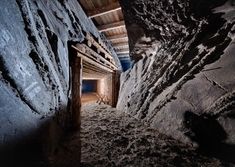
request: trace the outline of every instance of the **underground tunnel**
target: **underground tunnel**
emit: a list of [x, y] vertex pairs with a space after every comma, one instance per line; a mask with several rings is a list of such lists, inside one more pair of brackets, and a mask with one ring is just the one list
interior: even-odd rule
[[235, 166], [235, 13], [235, 0], [129, 0], [56, 0], [52, 1], [40, 0], [0, 0], [0, 161], [0, 167], [12, 167], [16, 166], [29, 167], [149, 167], [173, 166], [224, 167]]
[[98, 85], [96, 84], [100, 81], [98, 80], [84, 80], [86, 79], [82, 80], [82, 96], [81, 98], [82, 104], [92, 102], [96, 102], [98, 99], [96, 95], [98, 90], [96, 89], [98, 89]]

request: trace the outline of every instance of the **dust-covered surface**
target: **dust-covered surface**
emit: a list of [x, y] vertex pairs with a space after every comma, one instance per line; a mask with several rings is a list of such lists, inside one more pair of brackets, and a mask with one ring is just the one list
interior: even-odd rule
[[[109, 167], [113, 166], [126, 167], [139, 167], [162, 166], [201, 166], [210, 167], [223, 166], [218, 160], [201, 156], [191, 147], [183, 144], [173, 139], [161, 134], [157, 131], [147, 127], [135, 119], [111, 107], [104, 105], [89, 104], [83, 107], [82, 113], [81, 136], [81, 166], [86, 167], [91, 167], [95, 166], [102, 167]], [[69, 155], [74, 156], [73, 150], [77, 148], [76, 147], [79, 140], [74, 137], [67, 146], [66, 149], [68, 149]]]

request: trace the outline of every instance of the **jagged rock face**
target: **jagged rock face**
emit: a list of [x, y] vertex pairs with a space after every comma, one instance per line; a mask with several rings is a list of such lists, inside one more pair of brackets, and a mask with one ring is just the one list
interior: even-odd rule
[[[12, 143], [19, 142], [38, 132], [45, 123], [55, 119], [63, 128], [66, 119], [65, 114], [67, 110], [69, 83], [69, 66], [67, 40], [79, 41], [83, 39], [80, 26], [73, 20], [75, 17], [72, 12], [71, 5], [63, 6], [63, 4], [58, 2], [40, 1], [24, 1], [4, 0], [0, 2], [0, 16], [1, 20], [0, 41], [0, 69], [1, 73], [0, 80], [0, 121], [1, 125], [0, 130], [0, 147], [12, 145]], [[58, 134], [57, 125], [53, 123], [54, 134]]]
[[37, 139], [41, 140], [45, 137], [50, 149], [58, 139], [58, 137], [61, 133], [59, 129], [67, 128], [71, 115], [68, 110], [68, 102], [70, 94], [70, 88], [69, 55], [69, 44], [72, 42], [76, 43], [81, 42], [84, 38], [83, 31], [93, 34], [96, 38], [106, 40], [99, 33], [94, 25], [87, 17], [76, 0], [60, 0], [56, 1], [34, 0], [2, 0], [0, 3], [0, 17], [1, 21], [0, 26], [0, 148], [7, 146], [11, 146], [13, 143], [25, 141], [26, 138], [35, 134], [40, 134]]
[[[190, 142], [189, 138], [199, 143], [199, 141], [192, 136], [197, 133], [195, 127], [210, 131], [224, 131], [224, 137], [220, 140], [225, 140], [228, 142], [235, 143], [235, 126], [234, 115], [235, 109], [234, 105], [235, 101], [235, 61], [234, 57], [235, 49], [235, 6], [234, 1], [228, 1], [212, 0], [208, 1], [198, 0], [190, 0], [184, 1], [179, 0], [165, 1], [157, 0], [153, 1], [147, 0], [137, 0], [129, 1], [121, 0], [121, 5], [123, 10], [128, 33], [132, 59], [136, 62], [132, 69], [122, 74], [121, 79], [120, 97], [118, 104], [118, 108], [142, 120], [147, 122], [164, 133], [186, 142]], [[211, 128], [205, 127], [206, 122], [212, 118], [216, 125], [207, 125]], [[187, 133], [191, 130], [191, 136]]]

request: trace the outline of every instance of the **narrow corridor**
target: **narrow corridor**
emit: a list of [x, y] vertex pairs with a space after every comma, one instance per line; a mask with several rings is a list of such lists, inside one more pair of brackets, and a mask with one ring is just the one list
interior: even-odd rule
[[[84, 167], [129, 167], [172, 166], [199, 166], [212, 167], [223, 166], [219, 160], [208, 158], [198, 154], [194, 149], [168, 137], [159, 133], [155, 130], [149, 128], [133, 118], [106, 105], [89, 104], [82, 107], [81, 140], [81, 166]], [[68, 138], [62, 145], [58, 151], [57, 156], [52, 163], [56, 166], [65, 166], [74, 167], [78, 166], [78, 162], [79, 146], [80, 142], [78, 138], [79, 134], [75, 134]]]

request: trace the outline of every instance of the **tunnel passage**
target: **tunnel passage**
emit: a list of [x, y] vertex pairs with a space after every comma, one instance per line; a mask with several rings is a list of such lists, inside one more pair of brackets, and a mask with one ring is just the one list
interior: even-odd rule
[[[0, 145], [7, 146], [11, 140], [23, 139], [39, 129], [42, 125], [49, 121], [49, 126], [44, 126], [42, 131], [46, 133], [43, 141], [47, 152], [52, 153], [56, 152], [55, 148], [64, 130], [69, 127], [72, 119], [75, 127], [79, 127], [79, 121], [81, 101], [82, 80], [92, 79], [97, 81], [97, 87], [102, 84], [104, 89], [97, 89], [96, 94], [105, 94], [110, 104], [114, 105], [117, 98], [116, 93], [118, 87], [116, 83], [118, 61], [114, 62], [113, 57], [128, 65], [129, 45], [130, 44], [131, 59], [135, 60], [130, 70], [122, 74], [120, 95], [118, 109], [131, 115], [139, 120], [132, 120], [134, 125], [142, 120], [162, 132], [184, 142], [191, 142], [190, 139], [196, 141], [201, 147], [210, 142], [208, 134], [212, 134], [219, 139], [214, 142], [222, 148], [234, 148], [230, 143], [235, 143], [234, 126], [235, 72], [234, 68], [235, 28], [234, 0], [223, 5], [224, 0], [211, 0], [204, 3], [200, 0], [179, 0], [175, 1], [147, 0], [120, 1], [123, 11], [120, 6], [113, 7], [110, 12], [102, 11], [105, 17], [101, 18], [96, 15], [89, 15], [89, 11], [111, 4], [111, 0], [79, 0], [87, 12], [87, 17], [76, 0], [61, 1], [23, 0], [1, 0], [0, 7], [1, 28], [0, 33], [1, 48], [0, 61], [0, 111], [0, 129]], [[117, 137], [111, 144], [120, 144], [117, 148], [117, 152], [120, 153], [119, 148], [124, 146], [124, 151], [132, 154], [135, 148], [143, 148], [130, 142], [119, 142], [133, 139], [132, 136], [137, 136], [135, 140], [146, 148], [148, 139], [152, 151], [160, 150], [152, 147], [151, 138], [144, 133], [143, 139], [140, 135], [133, 134], [129, 139], [121, 138], [119, 134], [113, 135], [111, 130], [115, 128], [105, 126], [109, 120], [111, 125], [116, 126], [120, 133], [128, 135], [136, 130], [119, 126], [118, 121], [122, 124], [122, 118], [114, 122], [118, 111], [114, 111], [112, 119], [105, 119], [99, 127], [93, 130], [95, 134], [99, 128], [112, 138]], [[71, 81], [68, 56], [68, 40], [74, 42], [77, 52], [74, 56]], [[153, 156], [159, 159], [159, 152], [152, 152], [141, 150], [139, 156], [146, 155], [146, 161]], [[220, 128], [221, 136], [217, 137], [218, 133], [208, 133], [204, 125], [210, 125], [209, 131]], [[113, 46], [105, 47], [107, 40], [102, 37], [102, 33], [112, 42]], [[101, 122], [96, 120], [91, 124], [93, 117], [87, 123], [93, 127]], [[110, 150], [106, 149], [110, 153], [114, 153], [108, 142], [104, 142]], [[195, 117], [188, 117], [187, 110], [196, 115]], [[109, 108], [104, 116], [111, 113]], [[174, 161], [179, 162], [179, 158], [174, 157]], [[128, 32], [128, 40], [126, 34], [125, 25]], [[129, 155], [117, 159], [126, 158], [128, 159]], [[105, 155], [109, 155], [108, 160], [112, 158], [109, 153]], [[41, 139], [43, 133], [38, 133]], [[100, 111], [106, 109], [101, 106]], [[153, 135], [154, 140], [159, 138]], [[70, 108], [72, 108], [72, 113], [70, 116]], [[124, 17], [119, 13], [124, 12]], [[96, 25], [92, 24], [92, 19]], [[166, 155], [170, 155], [168, 150]], [[164, 155], [161, 159], [166, 159]], [[30, 154], [32, 150], [30, 146]]]
[[83, 64], [82, 83], [82, 94], [81, 99], [82, 105], [84, 105], [90, 103], [97, 103], [102, 104], [100, 103], [112, 105], [112, 99], [113, 91], [111, 90], [115, 89], [116, 85], [113, 84], [113, 77], [112, 73], [104, 71], [105, 70], [100, 69], [95, 66], [90, 66], [92, 65], [84, 61]]
[[82, 93], [96, 93], [98, 88], [97, 89], [97, 84], [98, 80], [89, 80], [83, 79], [82, 84]]
[[82, 104], [92, 102], [96, 102], [98, 99], [96, 93], [97, 95], [97, 88], [98, 90], [97, 83], [100, 81], [96, 80], [89, 80], [83, 79], [82, 84], [82, 96], [81, 100]]
[[[76, 59], [80, 59], [78, 67], [73, 68], [80, 68], [81, 75], [79, 76], [81, 87], [79, 88], [81, 93], [80, 98], [81, 96], [81, 104], [91, 103], [95, 103], [102, 104], [100, 103], [116, 106], [118, 98], [119, 86], [119, 72], [115, 62], [109, 50], [99, 41], [93, 36], [89, 33], [85, 33], [86, 37], [84, 41], [80, 43], [73, 45], [72, 44], [72, 48], [74, 53], [72, 56]], [[75, 72], [74, 75], [78, 75]]]

